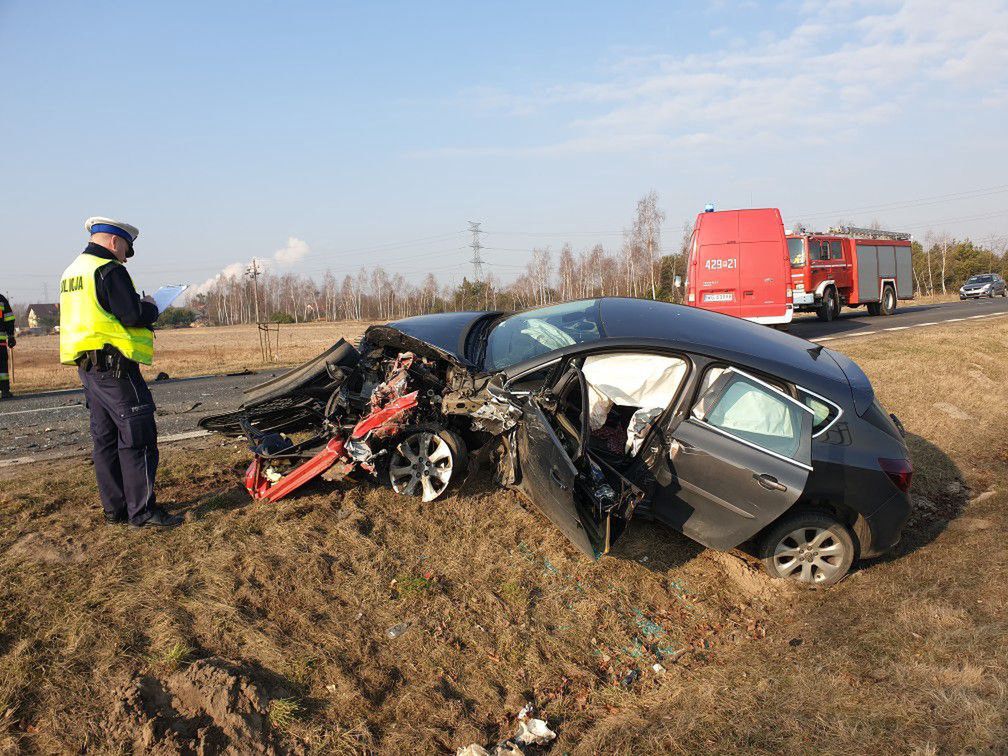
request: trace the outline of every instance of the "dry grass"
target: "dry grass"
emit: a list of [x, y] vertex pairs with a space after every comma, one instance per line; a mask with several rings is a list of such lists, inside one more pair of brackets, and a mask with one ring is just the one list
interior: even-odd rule
[[[0, 499], [0, 751], [57, 752], [123, 746], [103, 739], [98, 725], [112, 714], [120, 684], [136, 672], [158, 676], [207, 656], [227, 657], [283, 681], [286, 692], [271, 704], [280, 738], [320, 752], [444, 752], [474, 741], [486, 744], [513, 733], [515, 713], [531, 699], [560, 736], [552, 753], [762, 752], [993, 751], [1008, 739], [1008, 649], [1005, 484], [1008, 443], [998, 435], [1008, 403], [1008, 322], [999, 320], [835, 343], [865, 367], [883, 399], [914, 435], [917, 493], [938, 498], [958, 474], [978, 491], [995, 484], [997, 493], [969, 504], [952, 522], [921, 520], [894, 558], [875, 561], [830, 591], [799, 591], [765, 578], [738, 555], [705, 552], [674, 533], [644, 525], [632, 527], [615, 557], [588, 564], [558, 533], [518, 500], [473, 478], [455, 497], [427, 506], [371, 486], [335, 488], [322, 484], [277, 506], [251, 504], [235, 483], [247, 453], [233, 445], [166, 448], [159, 483], [162, 500], [187, 514], [188, 524], [167, 534], [103, 526], [89, 467], [47, 467], [44, 480], [29, 468], [2, 472]], [[933, 409], [941, 400], [981, 419], [976, 423]], [[385, 631], [402, 622], [409, 628], [394, 640]], [[630, 670], [642, 673], [637, 681], [620, 684]], [[650, 668], [659, 659], [667, 671], [658, 676]]]
[[[255, 370], [269, 367], [262, 362], [258, 330], [253, 325], [160, 330], [156, 332], [154, 366], [142, 370], [149, 380], [162, 371], [174, 377], [235, 372], [247, 369]], [[57, 389], [80, 386], [75, 368], [60, 365], [58, 335], [20, 338], [14, 352], [14, 390], [21, 392]], [[334, 321], [280, 326], [277, 360], [269, 365], [297, 365], [318, 354], [341, 337], [355, 343], [369, 323], [361, 321]]]

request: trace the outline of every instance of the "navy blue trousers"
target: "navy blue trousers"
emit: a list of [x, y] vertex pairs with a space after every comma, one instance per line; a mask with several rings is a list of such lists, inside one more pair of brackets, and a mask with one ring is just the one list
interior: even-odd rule
[[108, 518], [127, 516], [131, 523], [140, 524], [148, 519], [155, 504], [155, 477], [159, 459], [154, 400], [136, 364], [130, 363], [124, 377], [118, 378], [107, 372], [78, 369], [90, 413], [90, 429], [93, 442], [93, 462], [103, 507]]
[[0, 391], [6, 392], [10, 390], [10, 386], [8, 358], [9, 357], [7, 343], [6, 341], [0, 341]]

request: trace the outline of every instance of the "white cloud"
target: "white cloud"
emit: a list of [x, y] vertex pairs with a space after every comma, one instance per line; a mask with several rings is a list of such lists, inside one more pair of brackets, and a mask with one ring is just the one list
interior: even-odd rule
[[297, 237], [290, 236], [285, 246], [275, 251], [271, 258], [255, 257], [245, 263], [235, 262], [226, 266], [218, 273], [191, 289], [188, 296], [194, 296], [209, 291], [217, 281], [243, 276], [251, 267], [254, 261], [258, 269], [264, 273], [272, 270], [294, 266], [310, 254], [310, 247], [307, 242]]
[[565, 118], [560, 139], [520, 146], [451, 147], [420, 152], [421, 156], [559, 156], [582, 152], [613, 153], [733, 144], [750, 149], [761, 144], [802, 145], [847, 138], [862, 128], [915, 113], [939, 96], [941, 101], [988, 109], [988, 118], [1008, 104], [1008, 4], [1003, 0], [973, 0], [959, 4], [938, 0], [877, 1], [831, 0], [802, 4], [790, 29], [769, 37], [758, 35], [745, 47], [725, 46], [701, 54], [628, 56], [612, 65], [599, 81], [541, 85], [527, 92], [508, 92], [484, 85], [473, 93], [480, 109], [513, 118], [555, 110]]
[[276, 251], [274, 255], [274, 260], [282, 265], [293, 265], [300, 261], [310, 253], [310, 246], [303, 240], [292, 236], [288, 238], [286, 246]]

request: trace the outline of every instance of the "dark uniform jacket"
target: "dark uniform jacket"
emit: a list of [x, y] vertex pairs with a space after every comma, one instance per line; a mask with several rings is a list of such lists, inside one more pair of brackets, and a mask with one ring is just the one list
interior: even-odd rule
[[13, 339], [15, 331], [15, 322], [13, 316], [13, 310], [7, 298], [0, 294], [0, 342], [5, 341], [8, 339]]
[[109, 264], [99, 267], [95, 272], [95, 285], [98, 302], [101, 307], [116, 317], [125, 327], [152, 327], [158, 316], [157, 307], [150, 302], [142, 302], [124, 265], [114, 263], [116, 259], [110, 251], [98, 244], [89, 243], [83, 253], [109, 260]]

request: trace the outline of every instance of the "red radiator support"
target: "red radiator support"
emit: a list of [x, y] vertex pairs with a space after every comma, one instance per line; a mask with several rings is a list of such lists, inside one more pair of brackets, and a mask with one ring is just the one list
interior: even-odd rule
[[279, 500], [324, 472], [337, 462], [346, 458], [343, 438], [337, 436], [329, 440], [325, 448], [313, 457], [295, 468], [272, 485], [265, 476], [263, 471], [264, 461], [257, 456], [246, 471], [245, 480], [246, 487], [253, 499], [274, 502]]

